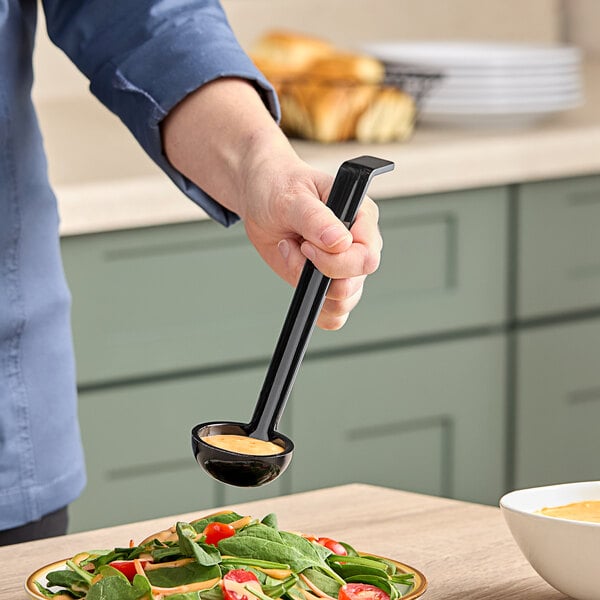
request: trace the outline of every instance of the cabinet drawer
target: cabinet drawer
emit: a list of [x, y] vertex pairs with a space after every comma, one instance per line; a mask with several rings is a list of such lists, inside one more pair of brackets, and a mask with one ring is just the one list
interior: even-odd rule
[[138, 375], [216, 365], [268, 356], [272, 351], [292, 289], [270, 271], [247, 240], [241, 226], [229, 231], [212, 222], [116, 232], [63, 239], [62, 244], [65, 267], [73, 298], [73, 324], [79, 384]]
[[[236, 488], [219, 483], [208, 476], [195, 462], [191, 446], [191, 430], [197, 423], [213, 420], [248, 421], [264, 376], [264, 369], [250, 369], [234, 373], [228, 373], [81, 394], [79, 412], [88, 473], [88, 484], [83, 494], [70, 508], [71, 532], [179, 513], [199, 511], [207, 508], [279, 495], [290, 491], [289, 479], [292, 467], [276, 481], [260, 488]], [[280, 430], [293, 437], [288, 418], [284, 415]]]
[[359, 482], [495, 504], [502, 493], [505, 461], [504, 419], [504, 383], [505, 345], [501, 335], [474, 340], [450, 342], [326, 359], [307, 363], [299, 376], [291, 403], [293, 416], [295, 449], [292, 484], [295, 491], [354, 482]]
[[521, 186], [519, 201], [519, 280], [518, 313], [522, 318], [600, 306], [600, 203], [600, 176], [563, 180], [528, 184]]
[[501, 323], [505, 320], [506, 229], [507, 191], [503, 188], [492, 188], [379, 202], [384, 245], [381, 265], [378, 271], [367, 279], [363, 298], [344, 328], [334, 336], [318, 332], [311, 343], [311, 347], [326, 347], [349, 344], [368, 339], [383, 340]]
[[598, 460], [600, 453], [600, 372], [598, 368], [600, 352], [600, 319], [521, 333], [518, 339], [518, 357], [516, 486], [523, 487], [562, 482], [600, 479], [600, 468]]

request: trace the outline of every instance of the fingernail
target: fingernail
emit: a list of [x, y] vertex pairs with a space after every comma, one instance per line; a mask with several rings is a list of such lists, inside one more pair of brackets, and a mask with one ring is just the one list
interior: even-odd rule
[[301, 246], [301, 250], [303, 254], [308, 260], [312, 261], [316, 258], [316, 254], [315, 250], [311, 244], [304, 242]]
[[328, 247], [332, 247], [339, 243], [344, 239], [350, 235], [347, 229], [342, 226], [332, 225], [325, 230], [322, 234], [320, 238], [323, 243]]
[[290, 247], [288, 241], [284, 239], [278, 243], [278, 247], [279, 251], [284, 259], [286, 261], [288, 257], [290, 252]]

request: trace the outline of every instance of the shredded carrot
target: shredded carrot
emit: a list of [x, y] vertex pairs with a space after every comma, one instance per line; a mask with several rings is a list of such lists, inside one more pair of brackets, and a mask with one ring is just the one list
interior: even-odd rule
[[302, 594], [306, 600], [318, 600], [318, 597], [313, 594], [307, 590], [306, 590], [302, 588], [297, 588]]
[[319, 589], [314, 583], [310, 581], [310, 579], [303, 574], [298, 575], [302, 581], [320, 598], [328, 600], [337, 600]]
[[146, 577], [144, 570], [139, 559], [135, 558], [137, 559], [134, 559], [134, 563], [135, 569], [137, 574], [143, 577]]
[[275, 579], [284, 580], [292, 575], [292, 571], [288, 569], [271, 569], [267, 568], [253, 567], [257, 570], [260, 571], [269, 576]]
[[168, 596], [176, 594], [183, 594], [208, 589], [217, 584], [220, 580], [220, 578], [216, 578], [201, 582], [196, 582], [191, 584], [187, 584], [171, 588], [167, 588], [155, 586], [151, 586], [152, 593], [160, 594], [164, 596]]
[[133, 539], [130, 539], [129, 544], [129, 548], [131, 548], [135, 547], [135, 544]]
[[247, 525], [252, 521], [252, 517], [248, 516], [246, 516], [233, 522], [229, 523], [230, 526], [237, 530]]
[[153, 540], [157, 540], [161, 542], [168, 541], [171, 536], [176, 532], [176, 528], [177, 527], [173, 526], [169, 528], [156, 533], [149, 536], [142, 541], [139, 545], [143, 545]]

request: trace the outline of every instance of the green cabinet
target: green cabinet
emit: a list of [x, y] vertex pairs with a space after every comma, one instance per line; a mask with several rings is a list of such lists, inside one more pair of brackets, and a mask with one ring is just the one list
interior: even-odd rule
[[521, 332], [518, 337], [518, 349], [519, 363], [517, 393], [516, 486], [523, 487], [573, 481], [596, 480], [600, 478], [599, 458], [600, 454], [600, 371], [599, 367], [600, 347], [600, 318], [578, 322], [557, 325]]
[[517, 214], [517, 274], [515, 296], [514, 349], [514, 423], [514, 488], [562, 482], [596, 479], [600, 477], [597, 457], [600, 453], [598, 426], [600, 419], [600, 376], [598, 368], [600, 351], [600, 222], [600, 176], [591, 176], [563, 180], [532, 183], [519, 186]]
[[195, 223], [64, 238], [62, 247], [66, 272], [73, 297], [73, 322], [79, 383], [84, 385], [121, 379], [142, 378], [149, 374], [178, 372], [201, 368], [211, 368], [227, 363], [239, 363], [270, 355], [292, 288], [275, 277], [248, 242], [241, 225], [228, 230], [212, 222]]
[[525, 184], [519, 188], [518, 238], [519, 262], [518, 301], [517, 305], [518, 315], [520, 319], [564, 313], [570, 311], [596, 308], [600, 306], [600, 195], [600, 175], [570, 179]]
[[411, 198], [380, 201], [380, 224], [384, 245], [380, 269], [368, 278], [361, 303], [353, 312], [347, 326], [334, 335], [317, 331], [311, 342], [311, 349], [333, 348], [371, 341], [378, 341], [435, 334], [441, 332], [497, 325], [505, 320], [507, 189], [491, 188]]
[[495, 503], [503, 491], [505, 445], [504, 376], [505, 347], [503, 335], [383, 350], [308, 362], [299, 376], [291, 402], [295, 445], [292, 484], [294, 491], [323, 487], [357, 481], [480, 502]]

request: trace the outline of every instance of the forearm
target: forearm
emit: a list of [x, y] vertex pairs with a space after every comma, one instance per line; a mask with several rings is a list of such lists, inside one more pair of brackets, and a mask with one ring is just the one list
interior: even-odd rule
[[213, 81], [188, 96], [172, 110], [162, 124], [162, 133], [165, 154], [173, 166], [221, 204], [244, 218], [246, 210], [245, 204], [247, 183], [254, 170], [260, 163], [277, 154], [278, 160], [298, 160], [290, 144], [264, 105], [258, 93], [250, 83], [240, 79], [226, 78]]

